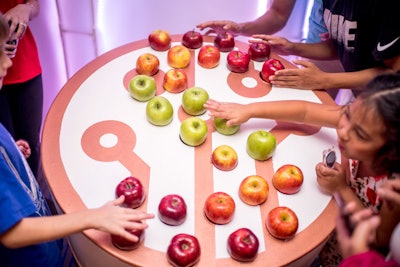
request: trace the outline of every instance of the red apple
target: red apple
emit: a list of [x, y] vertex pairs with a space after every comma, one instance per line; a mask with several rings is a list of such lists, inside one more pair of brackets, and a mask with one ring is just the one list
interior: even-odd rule
[[206, 200], [204, 206], [204, 212], [206, 216], [212, 223], [221, 225], [229, 223], [233, 219], [235, 210], [235, 203], [232, 197], [228, 194], [224, 192], [213, 192]]
[[203, 43], [203, 38], [202, 34], [194, 30], [193, 30], [186, 32], [182, 37], [182, 45], [190, 49], [196, 49], [201, 47]]
[[136, 242], [135, 242], [128, 240], [121, 236], [111, 234], [111, 240], [113, 244], [113, 245], [122, 250], [133, 250], [140, 246], [141, 243], [143, 242], [145, 234], [145, 230], [139, 230], [135, 229], [137, 230], [130, 230], [132, 231], [126, 230], [129, 232], [134, 235], [135, 235], [140, 239]]
[[184, 200], [180, 195], [174, 194], [170, 194], [163, 197], [160, 202], [158, 208], [158, 216], [162, 222], [168, 225], [176, 226], [181, 224], [185, 221], [187, 212], [186, 204]]
[[244, 262], [248, 262], [252, 261], [256, 258], [258, 251], [259, 245], [259, 241], [257, 237], [250, 229], [246, 228], [239, 228], [239, 229], [230, 234], [227, 241], [227, 248], [228, 252], [233, 259], [239, 261]]
[[220, 52], [218, 48], [212, 45], [205, 45], [200, 48], [198, 55], [198, 63], [201, 67], [209, 69], [216, 67], [219, 63], [220, 59]]
[[191, 56], [190, 52], [188, 48], [182, 45], [175, 45], [168, 50], [167, 58], [167, 62], [169, 66], [173, 68], [180, 69], [186, 68], [189, 64], [190, 62]]
[[238, 156], [236, 152], [231, 146], [225, 145], [221, 145], [214, 149], [214, 150], [211, 157], [211, 161], [214, 166], [219, 169], [224, 171], [228, 171], [232, 170], [237, 166], [238, 162]]
[[151, 76], [155, 75], [158, 72], [160, 63], [158, 57], [150, 53], [144, 53], [137, 58], [136, 65], [136, 70], [138, 74], [142, 74], [146, 75]]
[[265, 223], [267, 229], [272, 236], [278, 239], [286, 240], [294, 237], [297, 231], [298, 227], [298, 218], [294, 211], [287, 207], [279, 206], [272, 209], [267, 215]]
[[228, 52], [232, 50], [235, 46], [235, 40], [233, 34], [229, 32], [221, 32], [219, 33], [218, 33], [214, 40], [214, 45], [219, 48], [220, 51], [223, 52]]
[[187, 83], [188, 79], [186, 74], [183, 70], [177, 69], [170, 69], [165, 73], [163, 81], [163, 88], [167, 91], [173, 93], [178, 93], [184, 91], [187, 87]]
[[280, 70], [285, 69], [284, 65], [277, 59], [272, 58], [265, 61], [260, 72], [261, 78], [265, 81], [269, 83], [270, 83], [269, 77], [275, 74], [276, 71]]
[[119, 183], [116, 188], [116, 196], [119, 197], [123, 194], [125, 196], [124, 205], [131, 208], [137, 208], [142, 205], [145, 199], [146, 195], [142, 184], [138, 178], [134, 177], [131, 176], [126, 178]]
[[285, 164], [278, 169], [273, 175], [272, 180], [273, 186], [280, 192], [286, 194], [294, 194], [298, 192], [301, 188], [304, 178], [302, 171], [299, 167], [291, 164]]
[[243, 179], [239, 187], [239, 196], [241, 200], [245, 203], [249, 205], [259, 205], [263, 203], [267, 200], [269, 193], [269, 187], [267, 181], [262, 177], [258, 175], [250, 175]]
[[148, 37], [148, 40], [150, 47], [157, 51], [165, 51], [169, 49], [171, 44], [171, 38], [170, 33], [164, 30], [155, 30], [151, 32]]
[[266, 60], [269, 58], [271, 49], [269, 45], [263, 42], [258, 42], [254, 43], [251, 43], [248, 49], [248, 53], [251, 59], [255, 61], [261, 62]]
[[196, 237], [189, 234], [181, 233], [176, 235], [172, 238], [167, 250], [167, 256], [168, 262], [172, 265], [176, 267], [186, 267], [195, 265], [200, 259], [201, 253], [200, 243]]
[[227, 58], [227, 67], [230, 71], [238, 73], [243, 73], [247, 71], [249, 69], [250, 57], [247, 53], [239, 50], [233, 50], [228, 53]]

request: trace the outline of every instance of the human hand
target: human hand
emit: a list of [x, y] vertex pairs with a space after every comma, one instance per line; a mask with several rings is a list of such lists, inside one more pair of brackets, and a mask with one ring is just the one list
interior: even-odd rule
[[204, 105], [204, 106], [208, 111], [211, 116], [216, 117], [222, 118], [227, 120], [227, 125], [230, 126], [235, 125], [239, 125], [247, 121], [248, 121], [249, 117], [246, 113], [244, 107], [244, 105], [235, 103], [224, 103], [209, 99]]
[[273, 52], [279, 55], [290, 55], [294, 54], [295, 44], [287, 39], [282, 37], [270, 35], [260, 34], [258, 34], [251, 37], [255, 39], [251, 39], [250, 38], [249, 43], [263, 42], [267, 43], [270, 47], [271, 48], [271, 52]]
[[22, 139], [21, 139], [17, 141], [16, 140], [16, 144], [19, 149], [22, 153], [25, 158], [28, 158], [31, 154], [31, 150], [28, 142]]
[[316, 89], [325, 89], [324, 86], [326, 79], [326, 73], [322, 71], [314, 64], [308, 61], [302, 60], [293, 60], [294, 64], [300, 65], [300, 68], [295, 68], [279, 70], [275, 72], [275, 75], [270, 76], [271, 85], [272, 84], [276, 86], [292, 88], [313, 90]]
[[207, 35], [213, 33], [218, 33], [227, 31], [232, 33], [232, 34], [236, 35], [240, 34], [241, 28], [239, 24], [232, 21], [226, 20], [218, 20], [214, 21], [210, 21], [199, 24], [196, 27], [200, 29], [200, 30], [204, 30], [206, 28], [210, 28], [205, 34]]
[[333, 168], [327, 167], [323, 162], [317, 164], [315, 168], [316, 170], [317, 180], [318, 184], [322, 191], [328, 194], [332, 195], [336, 191], [340, 192], [343, 188], [347, 188], [348, 186], [346, 182], [346, 174], [345, 170], [342, 165], [336, 162], [333, 166]]
[[22, 38], [25, 33], [29, 19], [30, 21], [31, 8], [29, 5], [23, 4], [19, 4], [7, 11], [4, 15], [5, 19], [10, 23], [10, 37], [19, 39]]
[[118, 235], [126, 239], [134, 242], [138, 241], [138, 237], [128, 232], [127, 230], [133, 230], [137, 229], [142, 230], [146, 229], [148, 226], [145, 222], [146, 219], [150, 219], [154, 218], [154, 214], [151, 214], [135, 209], [120, 207], [124, 201], [124, 196], [119, 197], [119, 198], [107, 203], [101, 207], [96, 209], [92, 209], [93, 215], [92, 219], [93, 227], [95, 229], [107, 232], [111, 234]]
[[343, 257], [346, 258], [351, 256], [357, 254], [363, 253], [369, 250], [369, 246], [375, 238], [375, 234], [376, 230], [380, 223], [380, 219], [378, 215], [374, 215], [371, 209], [366, 208], [355, 213], [356, 208], [356, 204], [354, 202], [350, 202], [349, 204], [345, 206], [345, 212], [351, 214], [351, 222], [356, 226], [352, 234], [350, 235], [346, 228], [345, 222], [341, 216], [338, 216], [336, 222], [336, 233], [340, 249]]
[[387, 202], [389, 206], [398, 206], [399, 209], [400, 207], [400, 179], [395, 179], [391, 180], [387, 180], [381, 187], [377, 189], [377, 193], [383, 200]]

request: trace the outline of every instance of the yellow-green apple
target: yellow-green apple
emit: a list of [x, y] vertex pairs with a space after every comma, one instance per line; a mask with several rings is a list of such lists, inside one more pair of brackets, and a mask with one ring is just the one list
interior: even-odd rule
[[168, 31], [158, 29], [151, 32], [148, 37], [148, 40], [150, 47], [157, 51], [165, 51], [169, 49], [171, 45], [171, 37]]
[[224, 171], [228, 171], [232, 170], [237, 166], [238, 162], [238, 156], [235, 150], [231, 146], [227, 145], [221, 145], [217, 147], [216, 147], [212, 153], [211, 157], [211, 161], [214, 166], [219, 169]]
[[208, 132], [208, 128], [206, 122], [202, 119], [198, 117], [189, 117], [184, 120], [181, 124], [180, 129], [180, 138], [182, 142], [189, 146], [198, 146], [200, 145], [206, 140]]
[[254, 261], [257, 255], [259, 246], [259, 242], [258, 238], [250, 229], [246, 228], [240, 228], [230, 234], [227, 240], [227, 250], [230, 256], [235, 260], [242, 262], [249, 262]]
[[184, 233], [180, 233], [172, 237], [166, 253], [168, 261], [172, 266], [179, 267], [187, 267], [196, 265], [199, 262], [201, 254], [201, 249], [200, 244], [198, 240], [195, 236], [188, 234]]
[[168, 50], [167, 58], [167, 62], [170, 67], [180, 69], [185, 68], [189, 65], [191, 57], [191, 56], [190, 52], [188, 48], [182, 45], [175, 45]]
[[179, 93], [183, 91], [187, 88], [187, 84], [188, 80], [186, 73], [183, 70], [179, 69], [170, 69], [165, 73], [163, 81], [163, 88], [167, 91], [173, 93]]
[[214, 40], [214, 45], [219, 48], [220, 51], [223, 52], [228, 52], [232, 50], [235, 46], [235, 39], [232, 33], [228, 32], [221, 32], [219, 33], [218, 33]]
[[273, 154], [276, 148], [276, 139], [274, 135], [267, 131], [263, 130], [256, 130], [249, 135], [247, 139], [247, 152], [252, 159], [263, 161], [269, 159]]
[[146, 196], [146, 194], [142, 184], [138, 178], [130, 176], [124, 179], [117, 185], [115, 193], [117, 198], [121, 196], [122, 195], [125, 197], [123, 205], [127, 207], [132, 208], [134, 209], [139, 207], [144, 203]]
[[181, 225], [185, 221], [187, 212], [187, 207], [183, 197], [177, 194], [170, 194], [165, 196], [160, 200], [158, 208], [158, 216], [161, 221], [166, 224], [174, 226]]
[[248, 54], [249, 54], [251, 59], [255, 61], [261, 62], [265, 61], [269, 58], [270, 54], [270, 46], [267, 44], [263, 42], [254, 42], [256, 43], [251, 43], [248, 49]]
[[285, 69], [284, 65], [278, 59], [270, 58], [264, 62], [262, 68], [260, 72], [260, 75], [262, 79], [263, 80], [269, 83], [270, 83], [270, 81], [269, 77], [276, 74], [274, 73], [279, 70]]
[[144, 102], [149, 100], [156, 95], [156, 83], [153, 77], [146, 75], [138, 75], [131, 79], [131, 80], [129, 84], [129, 92], [132, 98], [133, 98], [139, 101]]
[[196, 49], [201, 47], [203, 43], [203, 38], [202, 34], [194, 30], [193, 30], [186, 32], [182, 37], [182, 44], [188, 48], [191, 49]]
[[239, 187], [238, 193], [241, 200], [245, 203], [249, 205], [259, 205], [263, 203], [268, 199], [269, 193], [269, 186], [266, 180], [262, 176], [256, 175], [250, 175], [243, 179]]
[[272, 181], [274, 187], [280, 192], [286, 194], [295, 194], [300, 190], [303, 183], [304, 178], [303, 174], [301, 170], [298, 166], [291, 164], [285, 164], [278, 168], [278, 170], [273, 174]]
[[197, 116], [205, 113], [207, 111], [204, 107], [204, 105], [209, 98], [209, 96], [208, 92], [204, 89], [200, 87], [192, 87], [188, 89], [182, 94], [182, 107], [184, 111], [188, 114], [193, 116]]
[[296, 214], [293, 210], [288, 207], [282, 206], [277, 206], [271, 210], [267, 215], [265, 222], [266, 227], [269, 233], [274, 237], [278, 239], [284, 240], [293, 238], [297, 232], [298, 226], [298, 218]]
[[227, 67], [230, 71], [238, 73], [243, 73], [249, 70], [250, 57], [246, 52], [238, 50], [233, 50], [228, 53], [227, 58]]
[[150, 53], [145, 53], [140, 55], [137, 59], [136, 64], [136, 72], [139, 74], [143, 74], [151, 76], [155, 75], [158, 72], [160, 63], [158, 57]]
[[204, 204], [204, 213], [206, 217], [210, 221], [215, 224], [223, 225], [231, 222], [234, 216], [235, 208], [235, 203], [233, 198], [228, 194], [224, 192], [214, 192], [208, 196]]
[[133, 250], [139, 247], [143, 242], [145, 234], [145, 230], [142, 230], [137, 229], [133, 230], [125, 230], [127, 231], [134, 235], [138, 237], [138, 241], [131, 241], [119, 235], [117, 235], [111, 234], [111, 240], [113, 244], [113, 245], [122, 250]]
[[167, 125], [172, 121], [173, 117], [173, 107], [169, 100], [166, 98], [162, 96], [154, 96], [152, 99], [147, 102], [146, 109], [146, 116], [148, 121], [154, 125], [159, 126], [163, 126]]
[[228, 126], [226, 124], [227, 120], [222, 118], [216, 117], [214, 117], [213, 120], [213, 124], [216, 131], [224, 135], [232, 135], [238, 132], [240, 128], [240, 125], [236, 125]]
[[219, 49], [215, 46], [211, 45], [205, 45], [200, 48], [198, 55], [198, 63], [201, 67], [209, 69], [216, 67], [219, 64], [220, 60], [220, 53]]

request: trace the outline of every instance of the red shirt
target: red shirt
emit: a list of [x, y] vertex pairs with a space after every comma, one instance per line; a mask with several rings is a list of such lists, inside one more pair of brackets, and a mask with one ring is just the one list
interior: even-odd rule
[[[12, 60], [13, 64], [11, 68], [8, 69], [6, 77], [4, 79], [3, 84], [5, 85], [25, 82], [39, 75], [42, 71], [40, 63], [38, 51], [34, 37], [29, 27], [28, 27], [23, 37], [19, 41], [17, 48], [16, 56]], [[18, 4], [23, 4], [26, 0], [0, 0], [0, 10], [3, 14]]]

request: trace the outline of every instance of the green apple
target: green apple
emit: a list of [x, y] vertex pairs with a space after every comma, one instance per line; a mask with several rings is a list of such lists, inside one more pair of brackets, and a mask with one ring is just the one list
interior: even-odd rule
[[248, 136], [247, 141], [247, 152], [252, 159], [263, 161], [269, 159], [273, 154], [275, 150], [277, 145], [276, 142], [276, 138], [274, 135], [267, 131], [262, 130], [258, 130], [253, 132]]
[[173, 107], [168, 99], [162, 96], [156, 96], [151, 99], [148, 102], [146, 106], [146, 116], [149, 122], [157, 126], [164, 126], [168, 124], [172, 121], [173, 117]]
[[206, 140], [208, 132], [208, 128], [206, 123], [205, 122], [205, 121], [198, 117], [189, 117], [183, 121], [180, 127], [180, 137], [183, 142], [187, 145], [192, 146], [198, 146], [200, 145]]
[[218, 132], [224, 135], [232, 135], [238, 132], [240, 128], [240, 125], [227, 126], [226, 124], [227, 120], [218, 117], [214, 117], [213, 122], [213, 124], [215, 128], [217, 131]]
[[153, 77], [146, 75], [137, 75], [131, 80], [129, 84], [130, 92], [131, 97], [139, 101], [144, 102], [149, 100], [153, 97], [155, 96], [156, 90], [156, 83]]
[[192, 87], [184, 91], [182, 98], [182, 107], [184, 111], [188, 114], [193, 116], [197, 116], [202, 114], [205, 113], [206, 109], [205, 110], [204, 105], [209, 98], [209, 96], [206, 90], [202, 88], [198, 87]]

